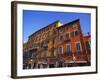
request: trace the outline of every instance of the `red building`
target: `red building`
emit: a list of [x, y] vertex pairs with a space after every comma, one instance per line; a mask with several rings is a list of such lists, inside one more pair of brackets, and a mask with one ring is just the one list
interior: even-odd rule
[[71, 22], [63, 25], [60, 21], [57, 21], [37, 31], [31, 35], [30, 35], [28, 40], [25, 44], [24, 42], [23, 64], [23, 68], [26, 69], [43, 68], [62, 67], [79, 66], [89, 66], [91, 62], [90, 63], [91, 50], [90, 45], [91, 39], [90, 35], [88, 35], [84, 36], [84, 35], [81, 28], [80, 21], [79, 19], [76, 20]]

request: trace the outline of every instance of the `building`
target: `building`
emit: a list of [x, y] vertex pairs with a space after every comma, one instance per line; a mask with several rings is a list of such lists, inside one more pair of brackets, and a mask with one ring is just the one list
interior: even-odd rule
[[23, 69], [27, 69], [42, 68], [46, 68], [63, 67], [80, 66], [89, 66], [91, 62], [91, 47], [90, 49], [91, 36], [89, 35], [84, 35], [81, 28], [80, 21], [79, 19], [76, 20], [66, 24], [62, 24], [60, 21], [56, 21], [41, 29], [37, 31], [31, 35], [30, 35], [28, 40], [25, 44], [24, 42], [23, 57]]

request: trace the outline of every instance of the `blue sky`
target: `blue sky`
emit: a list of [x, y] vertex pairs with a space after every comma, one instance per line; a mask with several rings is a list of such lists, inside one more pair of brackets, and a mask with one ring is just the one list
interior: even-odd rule
[[24, 29], [23, 34], [24, 41], [27, 41], [29, 36], [36, 31], [44, 27], [53, 22], [58, 20], [62, 22], [64, 24], [65, 24], [74, 20], [79, 19], [80, 19], [82, 30], [85, 35], [86, 33], [91, 31], [90, 30], [91, 24], [90, 26], [91, 22], [91, 15], [87, 13], [79, 13], [65, 12], [58, 12], [44, 11], [39, 11], [27, 10], [23, 10], [23, 31]]

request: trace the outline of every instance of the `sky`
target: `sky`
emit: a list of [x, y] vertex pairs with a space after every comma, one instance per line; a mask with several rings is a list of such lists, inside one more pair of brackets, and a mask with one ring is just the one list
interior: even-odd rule
[[24, 42], [26, 42], [27, 41], [29, 36], [33, 33], [42, 28], [48, 25], [49, 24], [53, 23], [53, 22], [58, 20], [64, 24], [65, 24], [77, 19], [80, 19], [80, 22], [83, 33], [85, 34], [91, 31], [90, 30], [91, 24], [90, 26], [91, 22], [91, 15], [88, 13], [80, 13], [66, 12], [59, 12], [45, 11], [41, 11], [27, 10], [23, 10], [23, 34]]

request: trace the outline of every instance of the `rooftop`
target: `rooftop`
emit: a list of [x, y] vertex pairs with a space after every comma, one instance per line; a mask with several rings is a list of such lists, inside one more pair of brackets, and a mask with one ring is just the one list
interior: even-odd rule
[[[61, 21], [58, 20], [54, 22], [40, 29], [29, 36], [29, 38], [30, 38], [37, 33], [49, 27], [51, 26], [49, 25], [52, 25]], [[56, 27], [59, 29], [66, 26], [74, 23], [80, 20], [78, 19], [77, 19], [73, 21], [60, 26], [61, 27]]]
[[51, 24], [52, 25], [58, 22], [61, 22], [58, 20], [54, 22], [49, 24], [50, 25], [48, 25], [40, 29], [29, 36], [29, 38], [33, 36], [35, 34], [43, 30], [43, 29], [47, 29], [45, 28], [50, 27]]

